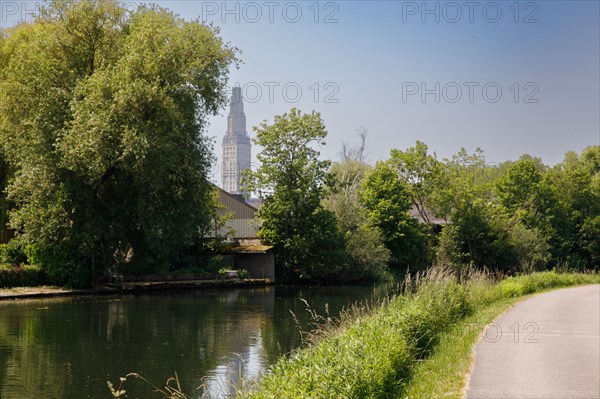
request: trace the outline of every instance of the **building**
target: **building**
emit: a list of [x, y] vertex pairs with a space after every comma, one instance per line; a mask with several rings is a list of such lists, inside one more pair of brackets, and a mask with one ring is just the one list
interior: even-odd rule
[[251, 142], [246, 130], [246, 118], [244, 111], [242, 92], [241, 87], [233, 87], [227, 124], [227, 131], [223, 141], [222, 182], [222, 186], [224, 190], [232, 194], [243, 194], [241, 187], [241, 175], [244, 170], [250, 168], [251, 160]]
[[247, 238], [255, 238], [258, 232], [259, 226], [255, 219], [256, 208], [244, 201], [243, 197], [235, 194], [231, 194], [217, 187], [219, 198], [219, 202], [224, 208], [218, 210], [218, 216], [230, 215], [232, 217], [217, 231], [212, 236], [228, 237], [232, 239]]
[[227, 244], [223, 256], [223, 265], [231, 269], [244, 269], [248, 271], [250, 278], [268, 279], [275, 282], [275, 257], [272, 246], [264, 245], [256, 236], [260, 226], [255, 219], [256, 208], [245, 202], [241, 196], [229, 193], [217, 187], [220, 202], [222, 209], [218, 210], [218, 216], [231, 215], [230, 219], [225, 222], [225, 226], [220, 226], [217, 230], [212, 232], [206, 237], [226, 237]]
[[275, 279], [275, 254], [273, 250], [273, 246], [265, 245], [258, 239], [239, 239], [225, 250], [223, 256], [223, 260], [231, 269], [245, 269], [248, 273], [250, 278], [267, 279], [274, 283]]

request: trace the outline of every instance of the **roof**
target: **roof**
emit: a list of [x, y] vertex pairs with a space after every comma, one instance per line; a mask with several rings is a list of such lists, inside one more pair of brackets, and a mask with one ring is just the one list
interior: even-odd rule
[[[426, 209], [425, 212], [429, 219], [430, 223], [440, 225], [444, 225], [452, 223], [449, 219], [442, 218], [440, 217], [436, 217], [430, 209]], [[426, 222], [421, 215], [415, 205], [413, 205], [409, 212], [411, 217], [418, 220], [421, 223], [426, 223]]]
[[231, 254], [240, 253], [247, 253], [262, 254], [266, 253], [273, 248], [273, 246], [263, 245], [237, 245], [226, 248], [225, 253]]
[[240, 199], [239, 196], [231, 194], [219, 187], [215, 185], [214, 186], [217, 190], [219, 194], [219, 202], [226, 208], [224, 209], [218, 210], [218, 213], [222, 215], [228, 212], [234, 212], [234, 219], [253, 219], [257, 210], [257, 208]]

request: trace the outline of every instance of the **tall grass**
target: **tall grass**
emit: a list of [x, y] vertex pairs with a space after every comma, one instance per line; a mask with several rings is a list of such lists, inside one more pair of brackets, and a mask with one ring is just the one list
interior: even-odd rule
[[[465, 270], [458, 274], [447, 268], [437, 267], [405, 280], [394, 293], [370, 304], [355, 304], [335, 319], [310, 311], [316, 328], [313, 332], [303, 333], [303, 347], [277, 362], [260, 381], [243, 380], [235, 397], [248, 399], [365, 398], [429, 399], [443, 397], [451, 399], [461, 399], [466, 373], [469, 369], [471, 349], [478, 339], [479, 331], [509, 305], [525, 295], [550, 289], [585, 284], [600, 283], [600, 274], [542, 272], [502, 279], [486, 271]], [[129, 376], [141, 379], [152, 386], [160, 397], [174, 399], [192, 398], [182, 392], [176, 376], [168, 380], [164, 388], [157, 388], [138, 374], [132, 373], [120, 379], [118, 387], [108, 384], [113, 398], [125, 397], [126, 392], [122, 386]]]
[[405, 281], [400, 294], [389, 297], [374, 307], [357, 306], [345, 313], [340, 322], [330, 322], [308, 337], [306, 346], [276, 363], [260, 382], [249, 391], [239, 393], [238, 397], [255, 399], [270, 398], [276, 399], [315, 398], [380, 398], [399, 397], [411, 379], [416, 366], [431, 354], [443, 333], [470, 315], [497, 302], [548, 289], [588, 283], [600, 283], [599, 274], [562, 274], [554, 272], [545, 272], [515, 277], [510, 277], [499, 282], [490, 273], [471, 271], [457, 275], [447, 268], [434, 268], [425, 273]]

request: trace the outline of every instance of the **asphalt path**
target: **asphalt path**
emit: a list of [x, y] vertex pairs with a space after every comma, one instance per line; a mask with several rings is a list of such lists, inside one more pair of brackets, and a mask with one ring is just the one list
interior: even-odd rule
[[600, 284], [562, 289], [538, 295], [515, 305], [486, 328], [475, 349], [475, 362], [467, 389], [466, 399], [600, 399]]

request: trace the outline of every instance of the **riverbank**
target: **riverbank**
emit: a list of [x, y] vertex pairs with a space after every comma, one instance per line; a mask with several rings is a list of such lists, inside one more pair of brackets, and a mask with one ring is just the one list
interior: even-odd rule
[[216, 280], [192, 280], [170, 281], [149, 281], [123, 282], [121, 286], [117, 287], [113, 286], [99, 286], [93, 289], [81, 290], [83, 289], [72, 289], [53, 286], [25, 287], [19, 287], [0, 289], [0, 300], [11, 300], [37, 298], [69, 296], [92, 295], [107, 295], [123, 293], [145, 293], [151, 291], [188, 290], [207, 288], [235, 288], [263, 286], [273, 284], [267, 279], [220, 279]]
[[278, 362], [258, 384], [244, 393], [242, 397], [252, 399], [283, 397], [292, 399], [310, 397], [335, 398], [343, 397], [388, 398], [429, 398], [436, 397], [461, 398], [471, 363], [471, 350], [485, 325], [515, 302], [528, 295], [550, 289], [583, 284], [600, 283], [599, 274], [563, 274], [548, 272], [509, 278], [497, 283], [484, 273], [473, 273], [459, 279], [449, 271], [437, 269], [413, 283], [408, 283], [404, 294], [389, 298], [374, 308], [357, 307], [348, 313], [340, 324], [331, 324], [310, 337], [305, 348]]

